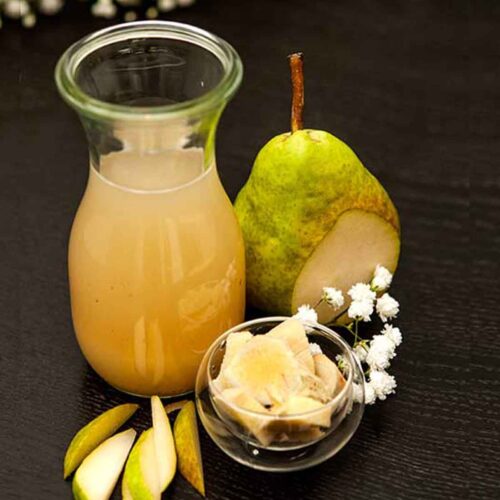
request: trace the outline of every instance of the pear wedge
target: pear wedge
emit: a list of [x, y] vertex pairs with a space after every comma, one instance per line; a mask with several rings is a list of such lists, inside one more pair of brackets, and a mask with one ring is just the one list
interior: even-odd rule
[[122, 483], [122, 495], [134, 500], [159, 500], [161, 497], [161, 493], [153, 427], [142, 433], [139, 439], [133, 448], [126, 463], [124, 475]]
[[203, 496], [205, 496], [205, 490], [201, 452], [196, 417], [196, 412], [194, 404], [191, 400], [179, 412], [174, 423], [174, 436], [175, 444], [178, 456], [178, 465], [181, 475]]
[[151, 400], [154, 439], [155, 445], [158, 469], [158, 474], [161, 492], [165, 490], [172, 480], [176, 472], [177, 460], [173, 435], [167, 414], [159, 397], [154, 395]]
[[178, 411], [190, 400], [179, 400], [181, 401], [177, 401], [170, 403], [169, 403], [164, 407], [167, 414], [167, 415], [176, 411]]
[[105, 500], [109, 499], [112, 493], [134, 441], [136, 433], [132, 428], [106, 439], [86, 457], [78, 468], [74, 477], [72, 487], [75, 500]]
[[307, 370], [314, 374], [314, 364], [310, 350], [306, 332], [301, 322], [296, 319], [291, 318], [281, 323], [266, 334], [268, 337], [280, 339], [286, 342], [294, 354], [299, 363]]
[[140, 407], [136, 404], [122, 404], [103, 413], [85, 426], [74, 436], [66, 452], [64, 460], [64, 478], [66, 479], [80, 464], [88, 454], [120, 428], [135, 412]]

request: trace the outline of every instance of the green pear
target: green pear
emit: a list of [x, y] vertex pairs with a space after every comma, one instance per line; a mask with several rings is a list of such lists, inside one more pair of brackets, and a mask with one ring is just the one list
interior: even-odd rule
[[132, 428], [115, 435], [102, 443], [96, 448], [85, 458], [76, 472], [73, 481], [73, 492], [75, 500], [105, 500], [109, 499], [112, 493], [134, 441], [136, 433]]
[[150, 428], [142, 433], [139, 439], [131, 451], [125, 467], [124, 477], [122, 483], [122, 497], [134, 500], [159, 500], [161, 497], [161, 492], [153, 428]]
[[[292, 112], [292, 132], [279, 135], [270, 140], [258, 153], [249, 178], [236, 199], [235, 208], [245, 239], [248, 301], [255, 306], [275, 314], [291, 315], [303, 304], [315, 305], [320, 301], [323, 286], [336, 287], [345, 294], [354, 283], [369, 282], [378, 263], [393, 273], [397, 266], [400, 247], [400, 228], [398, 214], [388, 194], [377, 180], [364, 166], [349, 146], [328, 132], [301, 128], [301, 117], [303, 100], [301, 84], [302, 74], [298, 83], [292, 66], [294, 93]], [[332, 322], [342, 314], [323, 303], [317, 309], [320, 322]], [[346, 299], [345, 310], [349, 304]]]
[[174, 440], [169, 420], [165, 409], [159, 397], [154, 395], [151, 399], [153, 430], [158, 469], [158, 473], [161, 491], [165, 490], [172, 480], [176, 472], [177, 460]]
[[119, 429], [135, 412], [140, 407], [136, 404], [122, 404], [103, 413], [81, 429], [73, 438], [67, 450], [64, 460], [64, 478], [66, 478], [78, 467], [85, 457], [101, 443]]

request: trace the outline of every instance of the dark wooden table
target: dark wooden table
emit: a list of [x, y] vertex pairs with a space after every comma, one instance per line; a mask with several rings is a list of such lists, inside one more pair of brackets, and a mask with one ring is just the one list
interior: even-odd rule
[[[288, 129], [289, 87], [286, 54], [301, 49], [306, 55], [306, 126], [331, 131], [349, 143], [390, 192], [400, 212], [403, 230], [402, 260], [392, 290], [403, 306], [399, 323], [406, 338], [392, 367], [398, 381], [398, 394], [367, 410], [357, 435], [337, 457], [313, 469], [288, 475], [258, 473], [233, 463], [202, 433], [202, 443], [208, 497], [216, 499], [451, 498], [499, 498], [499, 358], [500, 164], [499, 5], [478, 2], [388, 1], [199, 1], [194, 7], [177, 11], [164, 18], [191, 23], [215, 32], [235, 45], [247, 68], [242, 88], [225, 113], [218, 133], [218, 158], [224, 185], [233, 198], [247, 177], [256, 152], [271, 137]], [[62, 462], [66, 446], [76, 430], [103, 410], [129, 399], [106, 386], [87, 366], [74, 340], [69, 309], [66, 261], [68, 231], [87, 178], [86, 142], [76, 117], [61, 101], [52, 82], [55, 60], [68, 45], [85, 34], [111, 23], [91, 18], [83, 4], [73, 3], [54, 19], [44, 19], [30, 32], [8, 22], [0, 33], [0, 219], [1, 226], [0, 351], [0, 498], [5, 499], [69, 499], [70, 484], [62, 480]], [[173, 498], [197, 498], [195, 492], [179, 477], [167, 493]], [[143, 410], [133, 423], [145, 427], [149, 413]]]

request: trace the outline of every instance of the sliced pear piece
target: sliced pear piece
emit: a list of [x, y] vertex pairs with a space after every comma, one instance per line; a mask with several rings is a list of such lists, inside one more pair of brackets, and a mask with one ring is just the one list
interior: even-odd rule
[[268, 337], [281, 339], [286, 342], [301, 365], [312, 373], [314, 373], [314, 364], [310, 350], [308, 340], [305, 329], [301, 322], [296, 319], [292, 318], [281, 323], [266, 334]]
[[161, 497], [161, 492], [158, 471], [157, 459], [153, 427], [142, 433], [139, 439], [132, 450], [126, 464], [122, 485], [122, 495], [135, 500], [159, 500]]
[[181, 400], [179, 401], [173, 402], [166, 405], [165, 406], [165, 411], [167, 415], [176, 411], [180, 410], [185, 404], [189, 402], [189, 400]]
[[[331, 408], [311, 398], [303, 396], [292, 396], [283, 404], [275, 409], [276, 414], [281, 415], [293, 415], [297, 414], [296, 418], [287, 419], [287, 426], [296, 427], [296, 430], [305, 430], [310, 426], [329, 427], [331, 422]], [[299, 415], [308, 412], [314, 413], [303, 415]]]
[[64, 478], [66, 479], [80, 464], [86, 456], [100, 444], [117, 431], [135, 412], [140, 405], [134, 404], [122, 404], [103, 413], [85, 426], [74, 436], [66, 452], [64, 460]]
[[301, 386], [297, 394], [299, 396], [303, 396], [311, 398], [316, 400], [322, 403], [326, 403], [331, 399], [331, 395], [323, 380], [319, 376], [312, 374], [305, 370], [301, 371]]
[[178, 456], [178, 465], [181, 475], [203, 496], [205, 496], [205, 490], [202, 459], [196, 417], [196, 410], [193, 402], [189, 401], [179, 412], [174, 423], [174, 438]]
[[109, 499], [112, 493], [134, 441], [136, 433], [132, 428], [106, 439], [83, 460], [74, 477], [72, 486], [74, 498], [78, 500], [105, 500]]
[[[219, 408], [252, 434], [262, 445], [267, 446], [274, 440], [274, 433], [269, 431], [270, 415], [268, 410], [254, 398], [248, 395], [245, 391], [240, 388], [231, 388], [225, 390], [215, 398]], [[255, 412], [262, 413], [262, 416], [254, 415], [239, 410], [238, 408]]]
[[173, 435], [168, 417], [159, 396], [153, 396], [151, 399], [153, 430], [156, 453], [158, 470], [158, 475], [161, 491], [165, 490], [172, 480], [176, 472], [177, 460]]
[[345, 385], [345, 379], [335, 363], [324, 354], [317, 354], [313, 356], [316, 374], [323, 382], [329, 396], [329, 398], [333, 398]]
[[221, 371], [230, 364], [236, 355], [246, 344], [249, 341], [254, 337], [250, 332], [246, 331], [241, 331], [232, 333], [227, 337], [226, 341], [226, 345], [224, 358], [221, 367]]
[[[334, 226], [325, 236], [308, 259], [301, 271], [295, 284], [292, 299], [292, 310], [296, 310], [301, 304], [316, 304], [321, 297], [323, 286], [334, 286], [342, 291], [348, 300], [347, 292], [353, 284], [360, 282], [370, 282], [377, 264], [384, 265], [391, 273], [395, 271], [399, 257], [400, 243], [399, 235], [393, 224], [373, 213], [358, 209], [352, 209], [344, 212], [339, 216]], [[343, 311], [335, 311], [325, 303], [316, 308], [321, 323], [328, 323], [339, 315]], [[349, 301], [345, 302], [344, 310], [349, 307]]]
[[227, 337], [224, 357], [222, 361], [218, 377], [213, 381], [215, 386], [221, 391], [230, 387], [230, 383], [225, 379], [225, 372], [227, 368], [231, 363], [235, 356], [239, 353], [249, 340], [250, 340], [254, 337], [249, 331], [233, 332]]
[[233, 359], [229, 366], [224, 370], [224, 377], [232, 387], [238, 387], [242, 389], [249, 395], [265, 406], [286, 401], [290, 395], [299, 389], [301, 382], [299, 364], [289, 347], [283, 340], [270, 338], [266, 335], [258, 335], [249, 341]]

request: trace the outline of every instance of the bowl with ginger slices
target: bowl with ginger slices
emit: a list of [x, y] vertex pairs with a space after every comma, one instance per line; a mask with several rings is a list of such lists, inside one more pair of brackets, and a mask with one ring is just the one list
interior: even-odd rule
[[[364, 410], [364, 402], [353, 401], [353, 384], [364, 385], [363, 372], [352, 349], [338, 333], [318, 323], [304, 323], [294, 318], [270, 317], [249, 321], [232, 328], [222, 335], [210, 346], [199, 368], [196, 384], [196, 397], [199, 416], [204, 428], [216, 444], [228, 455], [238, 462], [256, 469], [279, 472], [304, 469], [320, 463], [336, 454], [349, 440], [357, 429]], [[338, 365], [339, 354], [342, 358], [342, 370]]]

